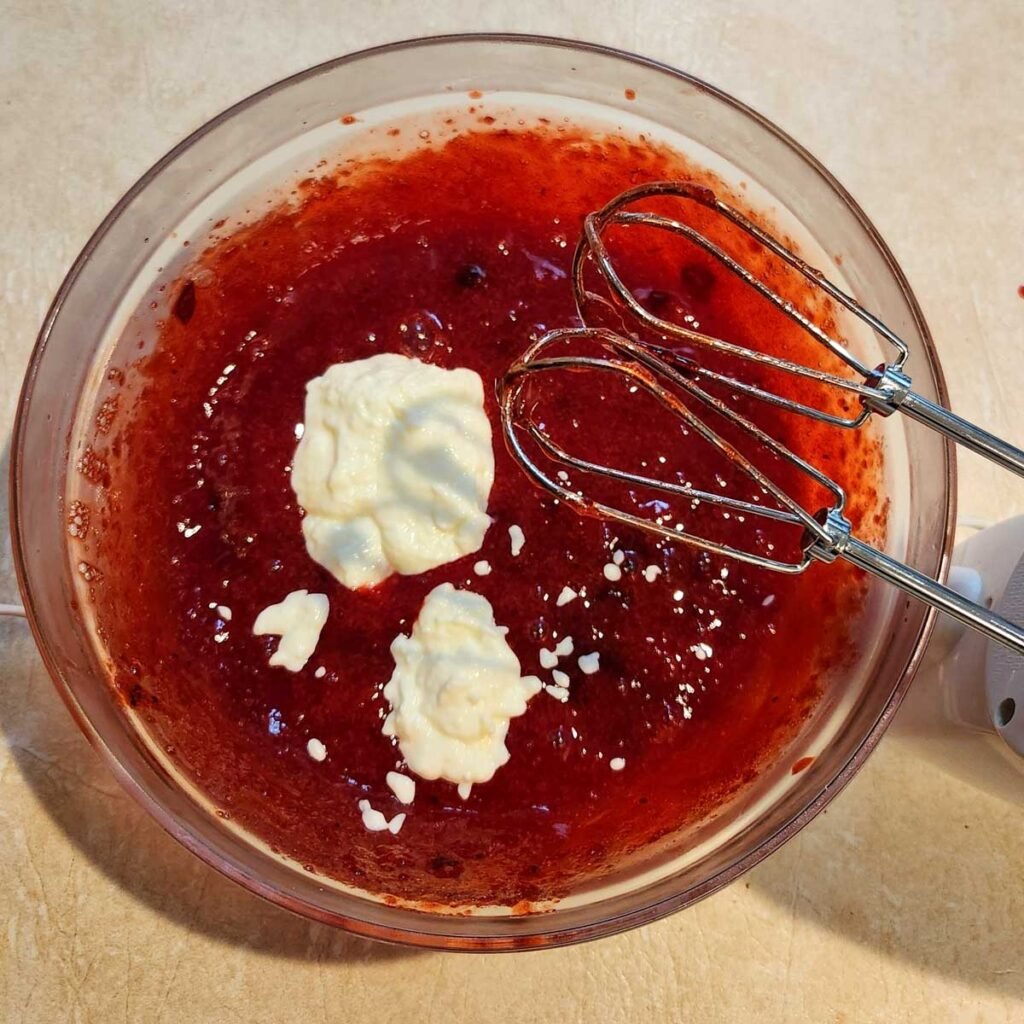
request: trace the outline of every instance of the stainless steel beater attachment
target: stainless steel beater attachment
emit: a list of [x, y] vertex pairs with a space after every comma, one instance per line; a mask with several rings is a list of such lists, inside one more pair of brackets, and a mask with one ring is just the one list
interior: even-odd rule
[[[659, 182], [630, 189], [587, 218], [573, 261], [573, 286], [580, 320], [592, 324], [592, 310], [612, 312], [624, 330], [594, 325], [550, 331], [533, 343], [499, 383], [499, 398], [505, 436], [511, 453], [536, 483], [584, 515], [596, 516], [775, 571], [799, 574], [815, 561], [847, 560], [1023, 655], [1024, 629], [854, 537], [845, 513], [846, 496], [842, 487], [743, 415], [720, 394], [739, 395], [843, 428], [858, 428], [874, 413], [902, 412], [1023, 477], [1024, 452], [915, 393], [903, 368], [909, 352], [904, 341], [821, 274], [704, 186], [678, 182]], [[590, 371], [624, 378], [631, 392], [642, 389], [681, 420], [685, 430], [707, 442], [748, 478], [756, 490], [753, 501], [598, 463], [572, 455], [556, 441], [538, 412], [537, 394], [530, 387], [542, 376]], [[844, 365], [850, 375], [834, 374], [736, 344], [697, 330], [697, 324], [664, 320], [643, 306], [618, 275], [604, 238], [609, 228], [641, 226], [671, 232], [705, 251], [800, 326]], [[642, 201], [669, 197], [692, 201], [724, 217], [870, 327], [895, 352], [892, 361], [873, 369], [709, 238], [669, 215], [630, 208]], [[575, 483], [594, 478], [666, 495], [695, 507], [704, 504], [753, 524], [769, 521], [801, 530], [800, 555], [790, 560], [692, 533], [673, 517], [638, 515], [608, 501], [592, 499]], [[848, 416], [788, 398], [761, 386], [710, 368], [670, 347], [673, 340], [687, 342], [691, 351], [710, 350], [844, 391], [860, 399], [860, 411]], [[787, 465], [805, 475], [825, 496], [825, 503], [813, 510], [803, 506], [775, 478], [769, 465]], [[610, 298], [589, 291], [584, 280], [589, 267], [605, 281]], [[749, 446], [766, 456], [755, 463], [745, 449]], [[571, 487], [567, 470], [577, 474]]]

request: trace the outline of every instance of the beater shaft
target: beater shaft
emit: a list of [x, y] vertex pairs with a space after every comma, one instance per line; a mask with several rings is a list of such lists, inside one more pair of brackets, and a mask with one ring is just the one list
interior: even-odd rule
[[[846, 524], [845, 533], [838, 535], [835, 546], [831, 549], [831, 557], [839, 556], [871, 574], [895, 586], [914, 597], [1018, 653], [1024, 656], [1024, 629], [988, 608], [974, 603], [950, 588], [854, 537]], [[813, 546], [810, 552], [813, 557], [820, 557]]]
[[954, 442], [986, 458], [1002, 468], [1024, 477], [1024, 451], [911, 390], [905, 394], [899, 406], [902, 411], [913, 419], [941, 433]]

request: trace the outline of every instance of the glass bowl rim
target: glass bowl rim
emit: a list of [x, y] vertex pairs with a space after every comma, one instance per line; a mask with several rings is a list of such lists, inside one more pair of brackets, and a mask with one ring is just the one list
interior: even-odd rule
[[[806, 826], [850, 781], [880, 740], [899, 707], [924, 654], [938, 614], [930, 609], [922, 620], [910, 654], [879, 717], [833, 781], [786, 824], [723, 869], [689, 889], [577, 929], [557, 928], [528, 936], [474, 936], [418, 930], [412, 922], [423, 912], [410, 910], [410, 927], [392, 928], [329, 912], [268, 885], [238, 864], [225, 860], [172, 814], [120, 764], [65, 681], [38, 619], [27, 569], [24, 530], [20, 515], [25, 435], [36, 379], [52, 330], [67, 297], [96, 248], [127, 207], [164, 170], [205, 135], [283, 89], [341, 66], [386, 53], [450, 44], [499, 44], [545, 46], [606, 57], [664, 74], [709, 95], [747, 117], [797, 155], [825, 183], [863, 228], [899, 289], [921, 337], [939, 401], [948, 406], [948, 390], [935, 345], [909, 282], [883, 238], [851, 194], [814, 155], [762, 114], [702, 79], [665, 63], [615, 47], [554, 36], [501, 32], [471, 32], [414, 37], [365, 48], [322, 62], [274, 82], [231, 105], [185, 137], [148, 168], [122, 196], [96, 228], [68, 270], [46, 314], [31, 353], [18, 401], [11, 443], [9, 486], [10, 527], [15, 574], [34, 639], [48, 673], [74, 720], [128, 792], [166, 832], [219, 873], [278, 906], [365, 937], [426, 948], [472, 951], [510, 951], [557, 946], [608, 936], [660, 918], [712, 894], [752, 868]], [[946, 441], [945, 509], [939, 564], [939, 579], [947, 575], [955, 525], [956, 503], [956, 469], [953, 445]], [[554, 923], [556, 912], [541, 915]]]

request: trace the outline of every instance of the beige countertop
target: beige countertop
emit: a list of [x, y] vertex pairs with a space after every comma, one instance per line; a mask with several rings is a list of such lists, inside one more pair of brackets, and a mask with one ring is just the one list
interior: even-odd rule
[[[746, 878], [687, 912], [630, 934], [578, 948], [496, 957], [410, 953], [360, 941], [268, 906], [217, 875], [175, 844], [124, 794], [72, 724], [45, 674], [24, 622], [0, 619], [0, 1020], [16, 1023], [129, 1021], [416, 1021], [779, 1022], [1022, 1021], [1024, 1012], [1024, 815], [926, 765], [890, 736], [827, 813]], [[474, 29], [534, 31], [609, 43], [665, 60], [714, 82], [769, 116], [825, 161], [867, 210], [901, 261], [934, 332], [957, 409], [1020, 441], [1024, 435], [1021, 388], [1024, 373], [1024, 205], [1020, 160], [1024, 143], [1024, 5], [1013, 1], [726, 2], [694, 4], [639, 0], [499, 3], [179, 2], [7, 0], [0, 12], [0, 454], [5, 472], [16, 393], [41, 318], [66, 269], [104, 213], [145, 168], [191, 129], [255, 89], [326, 58], [396, 37]], [[1024, 510], [1024, 486], [973, 459], [961, 460], [961, 513], [993, 519]], [[5, 514], [0, 530], [0, 601], [15, 596]]]

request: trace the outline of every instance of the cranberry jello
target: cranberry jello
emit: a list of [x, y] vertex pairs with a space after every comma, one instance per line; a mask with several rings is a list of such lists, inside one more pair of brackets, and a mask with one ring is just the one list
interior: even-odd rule
[[[685, 847], [688, 835], [774, 766], [850, 659], [866, 584], [842, 563], [784, 576], [579, 515], [531, 484], [503, 446], [494, 385], [531, 341], [550, 328], [578, 324], [568, 272], [583, 216], [639, 181], [679, 178], [701, 181], [743, 203], [709, 172], [650, 140], [523, 116], [513, 127], [482, 123], [403, 153], [323, 167], [259, 219], [221, 232], [170, 287], [151, 353], [121, 370], [134, 387], [95, 436], [104, 510], [93, 518], [88, 561], [91, 601], [117, 696], [220, 812], [307, 870], [388, 898], [430, 905], [528, 905], [561, 897], [655, 850]], [[388, 353], [479, 375], [493, 440], [494, 474], [485, 509], [491, 521], [477, 550], [422, 572], [393, 573], [374, 585], [347, 588], [308, 552], [291, 477], [309, 382], [334, 366]], [[487, 599], [522, 672], [543, 684], [508, 724], [508, 762], [472, 788], [416, 776], [385, 727], [395, 638], [410, 635], [428, 595], [444, 583]], [[703, 254], [672, 243], [622, 244], [623, 277], [663, 317], [690, 317], [710, 334], [805, 361], [821, 362], [807, 335]], [[671, 420], [649, 412], [618, 380], [566, 381], [551, 402], [552, 427], [578, 440], [577, 453], [738, 494], [749, 488]], [[884, 530], [881, 450], [866, 432], [841, 430], [761, 404], [739, 402], [745, 415], [847, 487], [855, 530]], [[328, 609], [312, 654], [298, 670], [270, 662], [280, 639], [252, 628], [261, 612], [297, 591], [326, 596]], [[664, 507], [729, 544], [781, 551], [787, 541], [749, 519]], [[782, 268], [717, 226], [717, 236], [830, 328], [834, 313]], [[415, 799], [403, 804], [386, 779], [395, 771], [415, 781]], [[780, 480], [813, 505], [806, 480], [779, 468]], [[796, 396], [797, 379], [770, 382]], [[623, 492], [637, 507], [657, 498]], [[683, 209], [699, 228], [706, 214]]]

